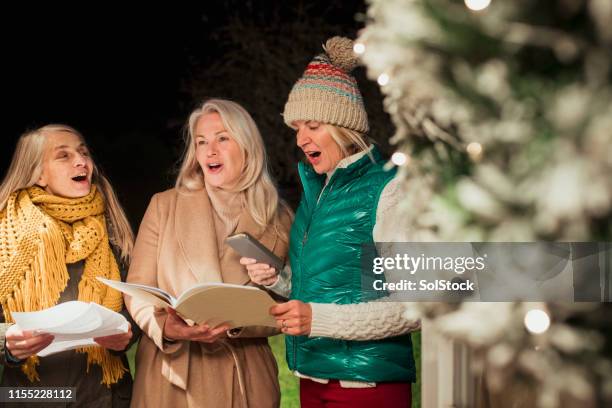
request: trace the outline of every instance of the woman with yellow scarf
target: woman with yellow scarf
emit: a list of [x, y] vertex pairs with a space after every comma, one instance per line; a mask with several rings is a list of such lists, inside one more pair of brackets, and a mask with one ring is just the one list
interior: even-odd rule
[[23, 331], [13, 322], [11, 313], [42, 310], [67, 301], [78, 300], [97, 303], [122, 314], [132, 322], [124, 307], [121, 294], [98, 281], [97, 277], [121, 281], [133, 243], [133, 234], [125, 215], [108, 181], [95, 166], [82, 135], [73, 128], [63, 125], [48, 125], [26, 134], [19, 139], [10, 167], [0, 187], [0, 302], [3, 312], [0, 319], [0, 362], [5, 366], [1, 386], [6, 387], [73, 387], [77, 406], [97, 407], [128, 406], [130, 402], [132, 382], [124, 352], [137, 337], [132, 335], [131, 329], [126, 333], [94, 339], [98, 345], [66, 351], [40, 358], [36, 354], [52, 342], [53, 336]]

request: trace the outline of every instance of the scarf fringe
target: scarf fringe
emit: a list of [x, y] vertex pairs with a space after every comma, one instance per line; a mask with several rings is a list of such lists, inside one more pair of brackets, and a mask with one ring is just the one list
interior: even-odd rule
[[22, 364], [21, 368], [22, 372], [26, 375], [30, 382], [40, 381], [40, 378], [36, 369], [40, 361], [38, 356], [35, 355], [28, 358], [24, 364]]
[[[46, 233], [40, 233], [40, 241], [35, 255], [24, 276], [12, 294], [8, 296], [3, 307], [6, 322], [14, 322], [11, 315], [11, 311], [22, 312], [35, 311], [47, 308], [56, 304], [68, 282], [69, 277], [64, 260], [65, 253], [64, 238], [59, 228], [51, 225], [44, 226]], [[21, 368], [30, 382], [41, 381], [36, 369], [40, 361], [38, 356], [30, 356]]]
[[90, 365], [93, 364], [99, 365], [102, 369], [102, 379], [101, 383], [109, 387], [120, 380], [128, 370], [123, 364], [122, 359], [118, 356], [112, 355], [109, 351], [98, 346], [92, 346], [90, 347], [78, 348], [76, 352], [83, 353], [87, 353], [87, 372], [89, 372]]
[[69, 277], [64, 258], [65, 254], [64, 239], [58, 227], [46, 227], [46, 232], [40, 234], [40, 241], [34, 257], [28, 266], [23, 277], [11, 294], [8, 295], [2, 305], [6, 322], [14, 322], [10, 312], [25, 312], [36, 311], [54, 306], [57, 302], [67, 284]]

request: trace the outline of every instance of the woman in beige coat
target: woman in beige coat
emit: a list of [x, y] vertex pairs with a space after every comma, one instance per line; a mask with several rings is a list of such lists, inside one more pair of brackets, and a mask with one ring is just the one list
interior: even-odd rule
[[[292, 217], [290, 212], [280, 200], [267, 171], [263, 143], [257, 127], [248, 113], [236, 103], [219, 99], [207, 101], [192, 113], [189, 120], [185, 154], [175, 188], [155, 195], [152, 199], [141, 223], [133, 254], [127, 281], [160, 287], [175, 296], [194, 284], [206, 282], [221, 282], [244, 285], [250, 283], [246, 268], [239, 263], [240, 256], [224, 243], [225, 237], [240, 232], [249, 232], [282, 259], [286, 257], [288, 232]], [[188, 326], [175, 313], [126, 297], [126, 305], [143, 332], [136, 359], [136, 373], [132, 405], [138, 407], [165, 406], [174, 407], [277, 407], [280, 401], [277, 366], [266, 337], [278, 333], [275, 328], [249, 327], [227, 331], [227, 327]]]

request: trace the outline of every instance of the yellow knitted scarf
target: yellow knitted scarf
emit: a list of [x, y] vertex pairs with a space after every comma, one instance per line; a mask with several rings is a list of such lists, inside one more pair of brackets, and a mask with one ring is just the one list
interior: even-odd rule
[[[52, 195], [37, 186], [17, 191], [10, 196], [5, 209], [0, 214], [0, 302], [7, 322], [12, 322], [11, 312], [36, 311], [55, 306], [67, 284], [69, 277], [66, 265], [84, 260], [84, 270], [78, 286], [78, 300], [97, 303], [118, 312], [122, 309], [122, 294], [98, 281], [96, 276], [120, 281], [120, 272], [109, 242], [104, 213], [106, 204], [94, 185], [89, 195], [80, 198], [68, 199]], [[87, 371], [92, 362], [102, 367], [102, 382], [108, 386], [121, 378], [127, 370], [119, 357], [98, 346], [89, 346], [76, 350], [87, 354]], [[40, 380], [36, 368], [39, 363], [38, 356], [31, 356], [21, 367], [31, 382]]]

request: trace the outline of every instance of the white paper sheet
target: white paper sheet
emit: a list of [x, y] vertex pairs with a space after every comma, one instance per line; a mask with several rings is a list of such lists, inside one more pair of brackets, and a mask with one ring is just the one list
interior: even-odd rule
[[21, 329], [42, 333], [54, 334], [54, 341], [48, 346], [37, 354], [42, 357], [62, 351], [95, 344], [93, 338], [123, 333], [127, 332], [129, 324], [123, 315], [113, 311], [95, 303], [90, 303], [79, 301], [69, 301], [38, 312], [13, 312], [12, 317]]
[[98, 280], [113, 288], [131, 296], [135, 296], [138, 298], [143, 299], [154, 305], [163, 309], [169, 306], [174, 307], [176, 303], [176, 299], [168, 293], [158, 288], [145, 285], [110, 280], [98, 277], [97, 278]]

